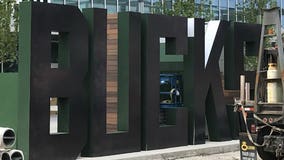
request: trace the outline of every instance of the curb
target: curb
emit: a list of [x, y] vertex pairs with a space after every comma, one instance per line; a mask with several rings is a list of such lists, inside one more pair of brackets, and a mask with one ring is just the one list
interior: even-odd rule
[[195, 157], [193, 156], [207, 155], [224, 153], [229, 152], [239, 151], [239, 140], [232, 140], [234, 141], [216, 142], [206, 142], [206, 144], [196, 145], [191, 145], [187, 146], [170, 148], [157, 150], [145, 151], [123, 154], [108, 156], [99, 157], [91, 158], [81, 157], [77, 159], [80, 160], [166, 160], [172, 160], [180, 158]]

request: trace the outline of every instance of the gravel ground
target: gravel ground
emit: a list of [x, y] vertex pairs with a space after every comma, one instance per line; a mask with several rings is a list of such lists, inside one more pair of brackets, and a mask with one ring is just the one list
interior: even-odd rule
[[239, 151], [237, 152], [231, 152], [219, 154], [207, 155], [201, 156], [191, 157], [179, 159], [176, 160], [240, 160], [240, 153]]
[[[238, 151], [234, 152], [231, 152], [219, 154], [207, 155], [200, 156], [190, 157], [178, 159], [176, 160], [240, 160], [240, 152]], [[257, 160], [261, 160], [261, 159], [258, 155]]]

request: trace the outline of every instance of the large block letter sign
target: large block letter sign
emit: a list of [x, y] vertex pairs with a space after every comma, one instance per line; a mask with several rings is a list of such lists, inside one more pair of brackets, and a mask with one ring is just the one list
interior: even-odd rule
[[227, 121], [226, 107], [225, 106], [219, 66], [219, 60], [224, 43], [228, 27], [228, 23], [223, 21], [209, 21], [206, 34], [204, 32], [204, 21], [200, 19], [189, 19], [188, 24], [190, 30], [192, 27], [193, 31], [189, 30], [189, 54], [184, 57], [184, 81], [188, 82], [190, 83], [185, 83], [185, 95], [191, 95], [184, 99], [184, 103], [189, 109], [189, 144], [200, 144], [205, 143], [205, 120], [207, 120], [208, 132], [210, 140], [222, 140], [229, 139], [229, 127]]
[[[20, 59], [19, 76], [20, 82], [19, 103], [19, 111], [18, 147], [24, 150], [26, 159], [33, 160], [65, 160], [76, 159], [86, 142], [87, 134], [87, 113], [85, 80], [87, 71], [88, 59], [88, 32], [87, 23], [80, 11], [77, 7], [42, 3], [36, 2], [27, 2], [20, 5]], [[50, 97], [57, 97], [58, 113], [58, 128], [56, 133], [51, 133], [50, 126]], [[58, 51], [57, 67], [51, 63], [52, 55], [54, 50]], [[53, 47], [53, 36], [57, 36], [58, 46], [54, 49]]]
[[118, 133], [107, 133], [106, 129], [106, 55], [107, 57], [106, 42], [107, 10], [103, 9], [85, 9], [83, 12], [89, 23], [89, 44], [90, 48], [89, 71], [90, 76], [89, 89], [89, 100], [90, 104], [89, 113], [89, 125], [88, 142], [83, 152], [83, 156], [97, 156], [120, 153], [135, 151], [140, 151], [141, 113], [141, 109], [140, 105], [141, 101], [141, 73], [140, 69], [141, 61], [140, 47], [141, 31], [141, 18], [139, 13], [119, 13], [118, 18], [118, 86]]
[[205, 86], [207, 94], [206, 99], [206, 108], [205, 112], [207, 121], [210, 140], [217, 140], [215, 141], [230, 139], [229, 125], [228, 123], [225, 103], [224, 100], [224, 96], [221, 77], [220, 75], [219, 60], [221, 55], [222, 49], [224, 45], [227, 31], [228, 31], [229, 23], [225, 21], [209, 21], [205, 35], [205, 77], [206, 77]]
[[146, 14], [143, 15], [142, 53], [142, 108], [143, 120], [142, 125], [143, 132], [142, 141], [142, 148], [146, 150], [153, 149], [171, 147], [176, 146], [187, 145], [187, 110], [185, 107], [169, 108], [165, 110], [175, 117], [174, 118], [175, 124], [163, 126], [160, 126], [159, 122], [160, 106], [160, 68], [160, 50], [160, 38], [165, 36], [166, 42], [166, 54], [172, 54], [183, 55], [187, 54], [187, 19], [183, 17], [177, 17], [157, 15]]
[[[236, 22], [231, 22], [230, 27], [228, 38], [227, 38], [224, 50], [224, 63], [225, 89], [232, 90], [239, 90], [240, 74], [245, 74], [248, 80], [251, 84], [251, 88], [254, 88], [255, 78], [256, 74], [255, 71], [244, 71], [244, 56], [257, 56], [258, 54], [260, 40], [261, 26], [260, 24], [251, 24]], [[245, 46], [246, 50], [243, 50]]]
[[204, 72], [204, 56], [205, 48], [204, 50], [205, 42], [204, 38], [205, 32], [205, 27], [204, 29], [205, 24], [203, 19], [199, 19], [190, 18], [188, 21], [188, 33], [189, 41], [188, 39], [189, 51], [188, 49], [189, 54], [184, 56], [184, 96], [185, 94], [184, 100], [184, 104], [188, 109], [188, 133], [189, 137], [188, 138], [189, 144], [205, 144], [205, 101], [207, 93], [206, 89], [204, 84], [206, 79]]

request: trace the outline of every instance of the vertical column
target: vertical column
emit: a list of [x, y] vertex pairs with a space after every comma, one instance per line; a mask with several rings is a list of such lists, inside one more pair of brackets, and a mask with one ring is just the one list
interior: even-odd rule
[[[20, 5], [20, 52], [19, 85], [20, 105], [18, 140], [18, 147], [24, 150], [25, 157], [30, 160], [49, 160], [76, 159], [86, 142], [87, 124], [87, 113], [85, 77], [87, 72], [88, 52], [88, 39], [87, 24], [83, 16], [78, 8], [73, 6], [69, 6], [39, 3], [37, 2], [25, 2]], [[49, 132], [50, 126], [50, 97], [59, 97], [61, 103], [58, 106], [58, 133], [53, 134]], [[51, 57], [52, 53], [51, 38], [54, 31], [59, 33], [60, 38], [58, 50], [58, 68], [51, 67]]]
[[90, 49], [89, 58], [89, 108], [89, 128], [87, 145], [85, 147], [82, 154], [84, 156], [98, 156], [137, 151], [141, 151], [141, 67], [141, 18], [139, 13], [132, 13], [126, 12], [118, 14], [118, 88], [118, 131], [114, 133], [107, 133], [106, 130], [106, 66], [107, 50], [107, 35], [106, 31], [107, 23], [107, 10], [103, 9], [84, 9], [83, 12], [89, 24], [89, 45]]
[[142, 143], [142, 148], [146, 150], [170, 147], [176, 146], [187, 145], [188, 136], [187, 133], [187, 110], [185, 107], [169, 108], [165, 110], [172, 116], [173, 122], [172, 124], [165, 126], [160, 126], [159, 122], [160, 106], [160, 57], [160, 37], [166, 37], [166, 54], [187, 55], [187, 18], [181, 17], [157, 15], [144, 14], [142, 20], [143, 20], [142, 35], [142, 111], [143, 117], [142, 126], [143, 130]]

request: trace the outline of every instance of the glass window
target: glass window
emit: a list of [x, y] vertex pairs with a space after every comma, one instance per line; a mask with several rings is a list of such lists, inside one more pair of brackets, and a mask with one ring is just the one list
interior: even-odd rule
[[200, 3], [201, 0], [195, 0], [195, 3], [201, 4]]
[[[212, 1], [208, 0], [200, 0], [198, 1], [194, 1], [196, 2], [195, 5], [195, 17], [198, 18], [205, 18], [206, 22], [207, 21], [212, 19], [212, 15], [213, 17], [215, 16], [211, 14], [215, 14], [212, 12], [213, 8]], [[216, 6], [215, 9], [217, 9]], [[216, 13], [217, 15], [217, 10]]]
[[60, 4], [64, 4], [64, 1], [62, 0], [51, 0], [50, 3]]
[[229, 0], [229, 20], [235, 21], [236, 17], [236, 0]]
[[212, 4], [211, 6], [213, 17], [211, 18], [216, 20], [219, 19], [219, 0], [212, 0]]
[[105, 8], [105, 7], [104, 3], [105, 4], [104, 0], [93, 0], [94, 5], [93, 3], [94, 8]]
[[130, 0], [130, 11], [138, 12], [138, 0]]
[[171, 9], [172, 7], [172, 0], [164, 0], [165, 6], [167, 9]]
[[119, 0], [118, 11], [121, 12], [129, 11], [129, 1], [127, 0]]
[[69, 5], [78, 6], [78, 0], [66, 0], [66, 4]]
[[106, 2], [108, 13], [116, 13], [117, 11], [117, 1], [115, 0], [108, 0], [106, 1], [107, 3]]
[[144, 13], [150, 13], [151, 11], [151, 0], [144, 0]]
[[237, 7], [236, 5], [237, 12], [237, 21], [242, 22], [243, 21], [243, 17], [242, 13], [243, 9], [243, 0], [237, 0]]
[[270, 1], [270, 7], [269, 5], [270, 8], [280, 6], [281, 5], [281, 1], [280, 3], [281, 0], [274, 0]]
[[91, 0], [80, 0], [80, 8], [91, 8]]
[[220, 0], [220, 9], [221, 19], [224, 20], [228, 20], [228, 3], [227, 2], [229, 1], [225, 0]]
[[200, 8], [201, 8], [200, 0], [196, 1], [195, 0], [195, 4], [194, 13], [196, 18], [201, 18]]
[[163, 5], [163, 0], [153, 0], [153, 6], [152, 11], [155, 13], [162, 13], [162, 7], [163, 9], [162, 3]]
[[203, 17], [207, 20], [207, 21], [212, 19], [211, 10], [210, 11], [211, 7], [211, 2], [209, 1], [205, 1], [204, 3], [203, 1], [204, 11], [203, 9], [204, 15]]

